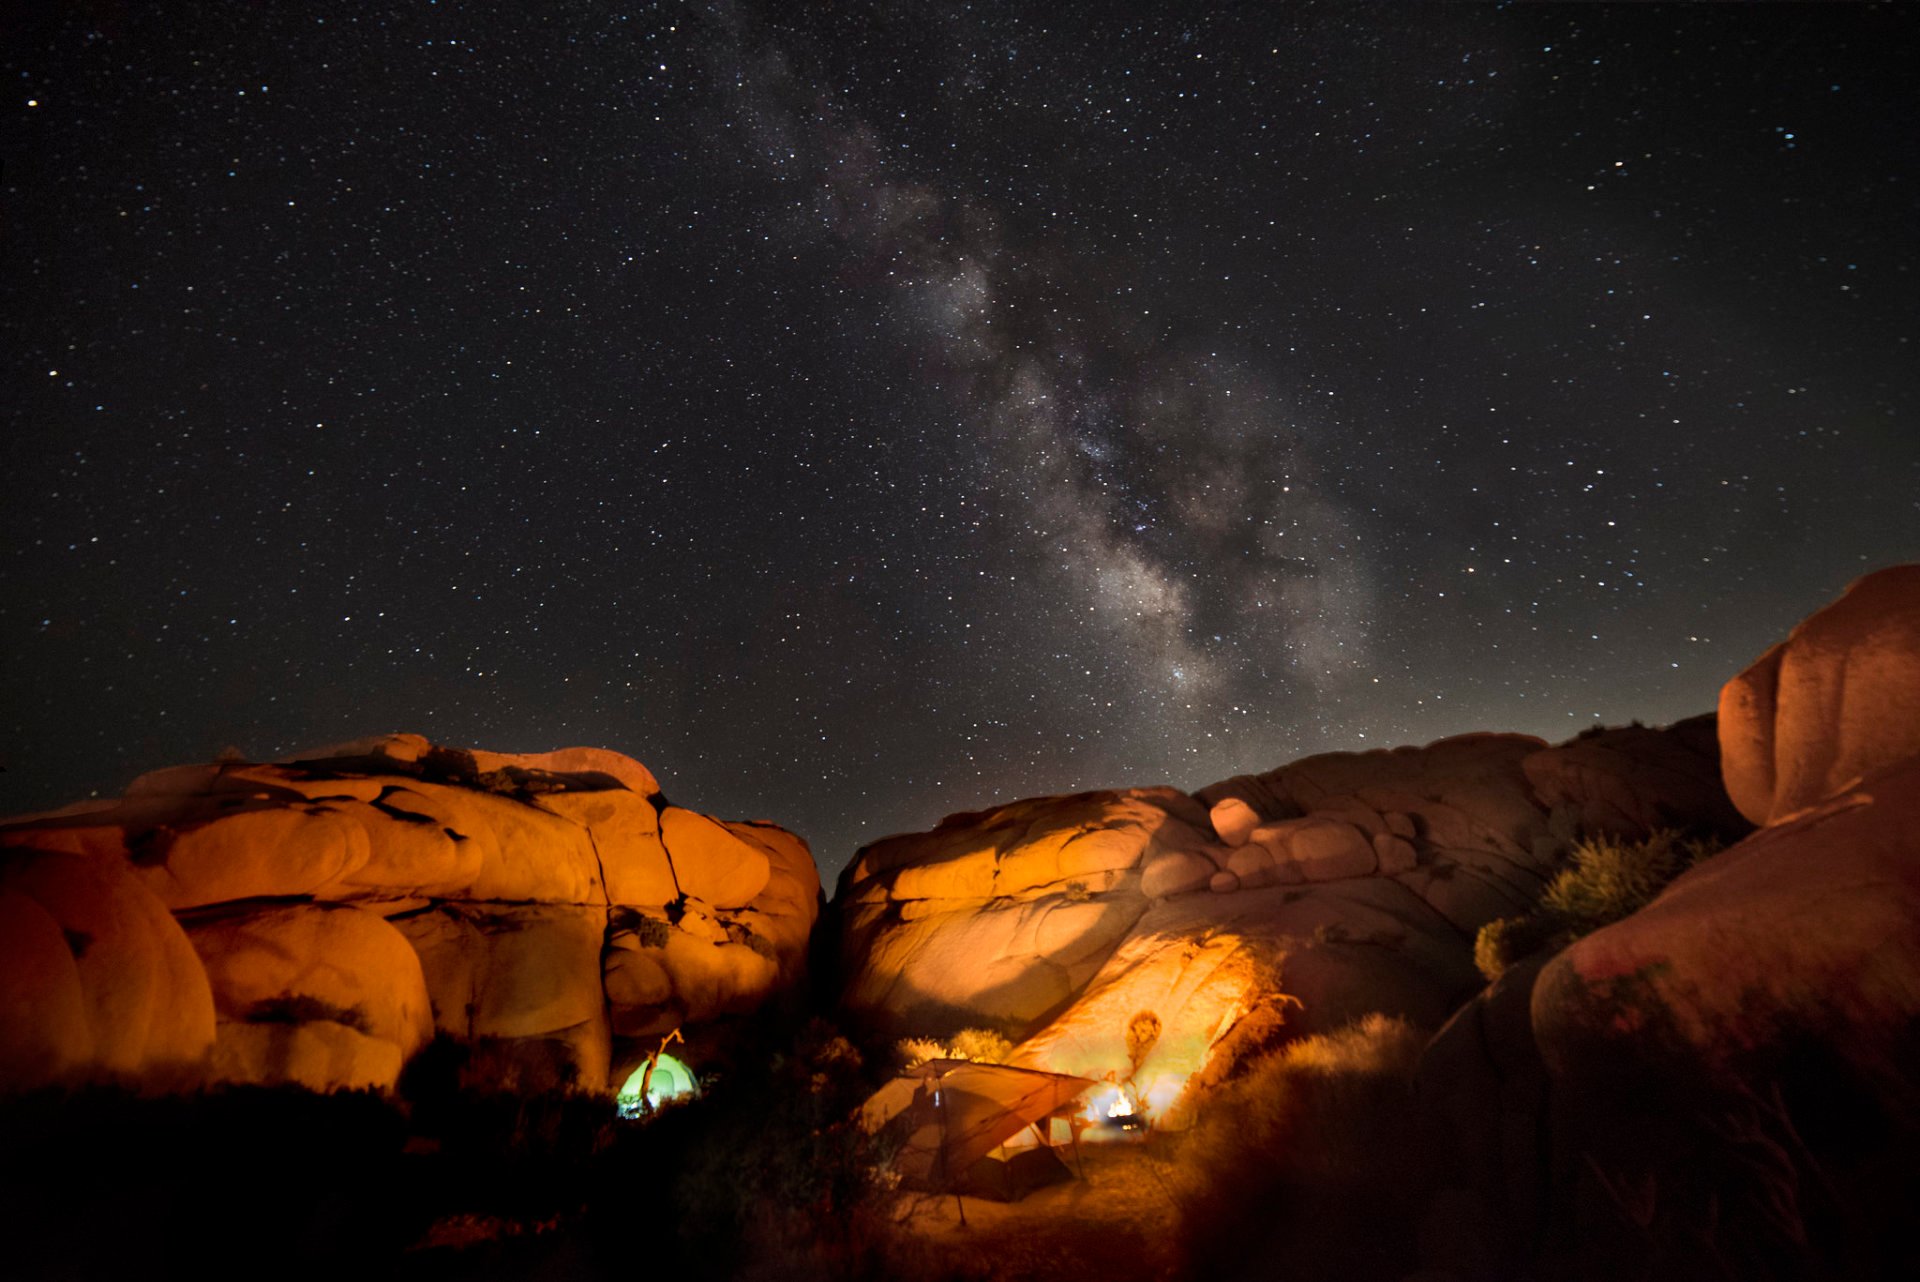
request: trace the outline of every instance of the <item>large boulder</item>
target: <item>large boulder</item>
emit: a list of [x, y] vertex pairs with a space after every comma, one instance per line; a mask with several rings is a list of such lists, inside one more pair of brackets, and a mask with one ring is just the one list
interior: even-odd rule
[[1755, 823], [1768, 823], [1820, 801], [1876, 767], [1920, 752], [1920, 565], [1908, 564], [1880, 570], [1853, 582], [1840, 597], [1802, 622], [1790, 635], [1722, 688], [1719, 711], [1722, 760], [1727, 792], [1743, 814]]
[[1219, 865], [1203, 852], [1216, 849], [1205, 809], [1176, 789], [1160, 788], [1036, 798], [982, 812], [950, 816], [931, 832], [886, 838], [863, 849], [842, 875], [836, 895], [844, 1008], [874, 1026], [901, 1034], [981, 1023], [1026, 1032], [1078, 992], [1149, 904], [1142, 869], [1167, 856], [1183, 856], [1179, 892], [1204, 887]]
[[[255, 1026], [330, 1023], [391, 1046], [393, 1051], [339, 1057], [354, 1064], [376, 1054], [380, 1064], [390, 1064], [394, 1075], [381, 1081], [300, 1078], [276, 1064], [273, 1081], [291, 1081], [322, 1091], [356, 1084], [392, 1088], [402, 1063], [426, 1044], [434, 1028], [421, 963], [405, 937], [380, 915], [345, 904], [305, 904], [239, 912], [190, 923], [189, 936], [206, 969], [219, 1018], [216, 1042], [244, 1046], [227, 1057], [222, 1068], [275, 1062], [274, 1044], [290, 1056], [295, 1043], [266, 1038]], [[335, 1058], [331, 1053], [303, 1066], [311, 1073]], [[325, 1034], [331, 1045], [348, 1040]], [[360, 1069], [348, 1069], [355, 1079], [364, 1076]]]
[[440, 747], [417, 735], [387, 735], [267, 763], [229, 761], [151, 771], [119, 798], [0, 825], [0, 1087], [103, 1078], [149, 1082], [193, 1079], [296, 1084], [318, 1089], [388, 1087], [433, 1033], [490, 1049], [474, 1061], [519, 1079], [605, 1090], [615, 1071], [682, 1024], [696, 1047], [703, 1024], [749, 1017], [799, 986], [820, 901], [818, 874], [804, 841], [767, 823], [724, 823], [667, 803], [643, 765], [602, 749], [506, 754]]
[[1691, 1067], [1729, 1074], [1750, 1073], [1755, 1057], [1779, 1057], [1812, 1042], [1844, 1056], [1871, 1079], [1904, 1082], [1920, 1032], [1920, 756], [1913, 756], [1748, 838], [1678, 878], [1649, 907], [1574, 943], [1542, 972], [1533, 1000], [1534, 1029], [1547, 1063], [1563, 1077], [1649, 1055], [1678, 1056]]
[[607, 936], [606, 908], [556, 904], [455, 903], [441, 903], [393, 919], [392, 924], [417, 956], [431, 1004], [431, 1027], [461, 1042], [524, 1041], [540, 1043], [573, 1083], [585, 1089], [605, 1089], [609, 1071], [611, 1030], [601, 980], [601, 955]]
[[[1914, 1263], [1906, 1192], [1920, 1176], [1920, 1095], [1911, 1075], [1920, 1047], [1920, 696], [1920, 571], [1906, 566], [1862, 579], [1723, 689], [1719, 747], [1731, 800], [1762, 828], [1678, 876], [1643, 910], [1507, 971], [1428, 1046], [1419, 1080], [1448, 1170], [1433, 1215], [1462, 1198], [1478, 1202], [1505, 1231], [1503, 1276], [1567, 1275], [1570, 1260], [1587, 1276], [1912, 1276]], [[1631, 838], [1654, 826], [1688, 827], [1710, 797], [1695, 760], [1679, 759], [1636, 729], [1586, 737], [1527, 759], [1526, 771], [1545, 801], [1593, 826]], [[1621, 1212], [1632, 1215], [1635, 1233], [1618, 1233]], [[1738, 836], [1738, 824], [1722, 815], [1719, 833]]]
[[184, 930], [123, 862], [109, 858], [16, 846], [0, 850], [0, 1090], [87, 1077], [102, 1077], [131, 1084], [186, 1085], [194, 1082], [215, 1038], [215, 1011], [210, 986]]

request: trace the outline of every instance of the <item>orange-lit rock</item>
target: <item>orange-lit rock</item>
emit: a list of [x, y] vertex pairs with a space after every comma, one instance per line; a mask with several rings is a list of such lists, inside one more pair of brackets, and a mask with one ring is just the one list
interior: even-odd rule
[[0, 890], [0, 1035], [0, 1088], [17, 1089], [59, 1080], [94, 1063], [94, 1041], [92, 1025], [74, 954], [58, 921], [32, 897], [9, 890]]
[[1755, 823], [1768, 823], [1823, 800], [1862, 774], [1920, 752], [1920, 564], [1889, 567], [1854, 581], [1839, 598], [1805, 620], [1782, 641], [1722, 688], [1719, 714], [1722, 763], [1727, 791], [1738, 808]]
[[568, 1076], [584, 1089], [605, 1089], [611, 1034], [601, 980], [601, 953], [606, 936], [606, 908], [565, 905], [522, 905], [447, 903], [394, 918], [392, 924], [417, 954], [431, 1001], [433, 1028], [465, 1042], [486, 1039], [530, 1039], [555, 1043], [553, 1059], [568, 1066]]
[[1208, 886], [1219, 867], [1207, 854], [1193, 851], [1170, 851], [1154, 857], [1144, 865], [1140, 883], [1140, 891], [1151, 899], [1187, 893]]
[[[1426, 1051], [1419, 1092], [1442, 1123], [1454, 1192], [1472, 1191], [1513, 1234], [1510, 1249], [1530, 1250], [1544, 1227], [1589, 1224], [1602, 1250], [1618, 1232], [1622, 1189], [1664, 1218], [1697, 1199], [1713, 1268], [1729, 1269], [1725, 1247], [1786, 1226], [1797, 1243], [1817, 1204], [1882, 1209], [1886, 1226], [1900, 1225], [1905, 1201], [1877, 1191], [1911, 1186], [1920, 1100], [1913, 1083], [1920, 1000], [1920, 566], [1867, 575], [1723, 688], [1717, 731], [1727, 790], [1748, 818], [1766, 825], [1676, 878], [1650, 905], [1553, 953], [1522, 961], [1459, 1013]], [[1662, 733], [1633, 728], [1590, 734], [1527, 759], [1526, 773], [1557, 814], [1629, 837], [1713, 809], [1697, 749], [1709, 725], [1703, 718]], [[1839, 1231], [1853, 1250], [1868, 1216], [1849, 1214]], [[1910, 1254], [1907, 1234], [1895, 1228], [1899, 1255]], [[1598, 1186], [1559, 1174], [1590, 1171]]]
[[1389, 832], [1374, 835], [1372, 842], [1379, 871], [1383, 874], [1393, 876], [1412, 871], [1418, 864], [1417, 854], [1409, 838]]
[[1276, 838], [1287, 855], [1308, 881], [1322, 881], [1366, 875], [1375, 871], [1377, 863], [1371, 840], [1365, 832], [1345, 820], [1321, 818], [1317, 815], [1277, 826]]
[[[1151, 1012], [1167, 1041], [1142, 1091], [1169, 1090], [1199, 1069], [1256, 995], [1283, 992], [1302, 1004], [1286, 1016], [1294, 1031], [1327, 1031], [1376, 1010], [1435, 1026], [1480, 982], [1470, 957], [1474, 930], [1489, 920], [1529, 909], [1585, 815], [1599, 823], [1658, 815], [1680, 825], [1712, 827], [1732, 814], [1710, 782], [1717, 776], [1712, 739], [1693, 728], [1627, 734], [1656, 764], [1634, 771], [1623, 752], [1549, 747], [1525, 735], [1469, 735], [1418, 748], [1317, 756], [1258, 776], [1239, 776], [1189, 796], [1162, 788], [1031, 799], [981, 813], [952, 816], [931, 832], [887, 838], [859, 853], [836, 897], [846, 1011], [896, 1035], [942, 1035], [967, 1025], [989, 1025], [1021, 1038], [1020, 1062], [1068, 1073], [1125, 1080], [1144, 1071], [1125, 1041], [1134, 1014]], [[1555, 789], [1551, 803], [1535, 792], [1535, 773]], [[1071, 861], [1076, 848], [1099, 857]]]
[[682, 892], [660, 836], [660, 818], [652, 796], [617, 789], [548, 793], [540, 798], [541, 807], [585, 829], [592, 838], [608, 901], [617, 904], [666, 906]]
[[541, 1065], [530, 1078], [602, 1090], [623, 1053], [619, 1040], [750, 1014], [799, 984], [819, 903], [818, 875], [805, 842], [767, 823], [724, 824], [664, 803], [652, 774], [633, 760], [598, 749], [513, 755], [442, 748], [416, 735], [391, 735], [320, 750], [278, 763], [220, 762], [144, 774], [122, 798], [0, 824], [0, 1014], [0, 1088], [107, 1076], [142, 1081], [200, 1079], [298, 1083], [317, 1089], [388, 1087], [433, 1031], [494, 1048], [485, 1063]]
[[1209, 817], [1215, 831], [1225, 845], [1232, 847], [1245, 845], [1260, 824], [1260, 816], [1252, 807], [1238, 797], [1227, 796], [1210, 808]]
[[1255, 888], [1273, 883], [1276, 879], [1275, 872], [1276, 864], [1272, 853], [1262, 845], [1246, 845], [1233, 850], [1228, 857], [1226, 870], [1235, 875], [1242, 887]]
[[[249, 1050], [235, 1062], [252, 1063], [261, 1038], [237, 1025], [332, 1022], [394, 1047], [394, 1068], [426, 1044], [434, 1028], [421, 963], [405, 937], [379, 915], [347, 905], [308, 904], [243, 912], [192, 923], [188, 934], [206, 969], [220, 1021], [216, 1035], [221, 1042], [236, 1036]], [[392, 1079], [377, 1084], [391, 1088]]]
[[719, 822], [694, 812], [668, 805], [662, 812], [661, 831], [663, 841], [679, 874], [679, 884], [686, 894], [721, 909], [744, 908], [766, 888], [771, 874], [771, 863], [766, 850], [744, 841]]
[[273, 1086], [295, 1086], [322, 1093], [343, 1090], [392, 1090], [403, 1066], [401, 1050], [393, 1041], [368, 1035], [355, 1027], [330, 1020], [319, 1019], [300, 1022], [221, 1023], [211, 1062], [210, 1078], [217, 1081]]
[[112, 858], [38, 850], [24, 841], [0, 851], [0, 896], [10, 928], [0, 935], [0, 957], [4, 957], [6, 1003], [0, 1007], [0, 1063], [6, 1065], [0, 1087], [18, 1088], [46, 1081], [93, 1077], [162, 1085], [191, 1084], [214, 1040], [214, 1008], [207, 979], [182, 928], [124, 864]]

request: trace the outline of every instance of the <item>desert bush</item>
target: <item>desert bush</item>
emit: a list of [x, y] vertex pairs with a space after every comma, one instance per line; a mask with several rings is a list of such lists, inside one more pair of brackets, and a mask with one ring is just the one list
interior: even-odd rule
[[1563, 931], [1563, 924], [1556, 918], [1536, 911], [1532, 914], [1497, 919], [1482, 926], [1475, 938], [1474, 961], [1477, 969], [1488, 982], [1498, 979], [1510, 966], [1554, 944]]
[[1625, 917], [1645, 906], [1680, 870], [1677, 833], [1662, 830], [1639, 842], [1625, 842], [1609, 837], [1591, 837], [1574, 844], [1570, 865], [1557, 873], [1541, 897], [1540, 908], [1562, 922], [1576, 937]]
[[1498, 919], [1483, 926], [1475, 938], [1475, 965], [1488, 981], [1496, 980], [1509, 966], [1546, 948], [1561, 948], [1586, 934], [1631, 915], [1651, 902], [1679, 873], [1719, 851], [1721, 843], [1709, 838], [1695, 838], [1664, 829], [1636, 842], [1603, 835], [1583, 839], [1573, 844], [1568, 863], [1548, 884], [1534, 910], [1523, 916]]
[[903, 1069], [911, 1070], [931, 1060], [946, 1057], [946, 1047], [936, 1039], [926, 1038], [904, 1038], [895, 1043], [894, 1050], [897, 1059]]
[[[1409, 1234], [1398, 1230], [1411, 1219], [1420, 1190], [1418, 1128], [1411, 1083], [1424, 1040], [1407, 1021], [1374, 1014], [1334, 1034], [1298, 1039], [1250, 1063], [1239, 1077], [1199, 1103], [1197, 1123], [1182, 1144], [1172, 1186], [1182, 1253], [1198, 1277], [1232, 1271], [1250, 1249], [1288, 1262], [1289, 1271], [1304, 1276], [1387, 1276], [1411, 1263], [1401, 1258]], [[1248, 1225], [1259, 1225], [1273, 1240], [1248, 1239]]]
[[910, 1070], [933, 1059], [952, 1058], [992, 1064], [1006, 1063], [1015, 1046], [1009, 1039], [990, 1029], [970, 1028], [961, 1030], [945, 1041], [931, 1038], [906, 1038], [894, 1043], [894, 1053], [902, 1068]]
[[1, 1240], [6, 1243], [0, 1271], [12, 1282], [36, 1279], [244, 1276], [264, 1268], [322, 1276], [394, 1257], [430, 1220], [413, 1158], [403, 1153], [406, 1119], [392, 1101], [369, 1093], [314, 1094], [295, 1088], [232, 1087], [190, 1095], [147, 1097], [111, 1088], [48, 1090], [0, 1099]]
[[1011, 1055], [1014, 1048], [1010, 1039], [992, 1030], [981, 1028], [967, 1028], [957, 1033], [948, 1041], [948, 1050], [952, 1057], [990, 1064], [1003, 1064]]

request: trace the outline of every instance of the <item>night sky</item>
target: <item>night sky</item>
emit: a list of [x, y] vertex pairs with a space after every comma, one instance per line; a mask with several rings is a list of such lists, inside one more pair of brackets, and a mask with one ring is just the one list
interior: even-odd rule
[[1568, 737], [1598, 720], [1663, 722], [1712, 708], [1719, 684], [1859, 573], [1920, 555], [1914, 11], [1853, 7], [1142, 6], [831, 4], [123, 5], [10, 9], [3, 49], [5, 506], [0, 518], [0, 812], [55, 805], [230, 746], [261, 757], [396, 728], [497, 750], [606, 745], [645, 760], [682, 805], [779, 821], [808, 837], [830, 876], [862, 840], [1019, 795], [1161, 781], [1192, 787], [1319, 750], [1397, 745], [1479, 728]]

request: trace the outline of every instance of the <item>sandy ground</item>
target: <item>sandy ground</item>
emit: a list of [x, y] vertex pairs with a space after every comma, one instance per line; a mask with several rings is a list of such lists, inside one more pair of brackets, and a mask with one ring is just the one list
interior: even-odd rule
[[928, 1246], [984, 1277], [1042, 1282], [1095, 1277], [1115, 1282], [1173, 1278], [1172, 1228], [1176, 1212], [1170, 1192], [1172, 1141], [1157, 1139], [1083, 1146], [1080, 1153], [1083, 1177], [1043, 1188], [1014, 1203], [902, 1193], [893, 1205], [895, 1224], [916, 1243]]

